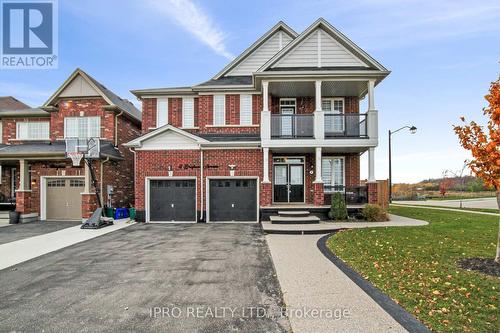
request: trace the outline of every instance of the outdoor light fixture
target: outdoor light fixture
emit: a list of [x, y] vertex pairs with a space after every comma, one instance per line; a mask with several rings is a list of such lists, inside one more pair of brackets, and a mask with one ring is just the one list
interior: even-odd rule
[[236, 165], [228, 165], [229, 170], [230, 172], [230, 176], [234, 176], [236, 168]]
[[167, 169], [168, 173], [168, 176], [171, 177], [173, 176], [173, 169], [171, 165], [168, 165]]
[[411, 134], [415, 134], [417, 130], [416, 126], [411, 125], [413, 126], [404, 126], [394, 131], [389, 130], [388, 132], [389, 140], [389, 201], [391, 204], [392, 200], [392, 159], [391, 161], [392, 149], [391, 136], [396, 133], [403, 129], [409, 129], [409, 130]]

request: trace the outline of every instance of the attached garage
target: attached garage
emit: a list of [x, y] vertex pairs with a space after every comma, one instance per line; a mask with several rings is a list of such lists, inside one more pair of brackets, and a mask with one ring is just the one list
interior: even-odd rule
[[148, 202], [149, 206], [148, 213], [148, 221], [155, 222], [164, 222], [168, 221], [177, 222], [196, 222], [196, 180], [192, 179], [149, 179], [149, 197]]
[[210, 179], [208, 183], [208, 212], [209, 222], [258, 222], [258, 192], [257, 179], [236, 179], [230, 178], [228, 179]]
[[46, 206], [45, 213], [45, 218], [48, 220], [80, 220], [82, 217], [82, 198], [81, 193], [84, 192], [84, 187], [85, 183], [83, 178], [72, 178], [66, 177], [64, 178], [49, 178], [46, 180], [45, 199]]

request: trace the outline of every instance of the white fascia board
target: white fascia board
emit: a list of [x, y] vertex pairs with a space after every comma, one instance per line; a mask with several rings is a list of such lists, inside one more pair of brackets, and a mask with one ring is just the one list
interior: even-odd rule
[[261, 146], [264, 148], [291, 148], [295, 147], [300, 148], [328, 147], [344, 148], [363, 147], [376, 147], [378, 144], [378, 140], [374, 139], [330, 139], [320, 140], [310, 139], [286, 140], [274, 139], [272, 140], [268, 140], [262, 141]]
[[179, 134], [188, 138], [198, 143], [205, 143], [209, 141], [193, 134], [175, 127], [171, 125], [167, 124], [152, 131], [146, 134], [127, 143], [123, 144], [124, 147], [138, 148], [142, 146], [142, 142], [161, 134], [169, 130]]

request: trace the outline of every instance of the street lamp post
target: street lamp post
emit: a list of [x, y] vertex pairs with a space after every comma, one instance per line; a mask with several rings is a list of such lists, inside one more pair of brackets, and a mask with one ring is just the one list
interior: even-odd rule
[[388, 132], [389, 150], [389, 202], [392, 203], [392, 153], [392, 149], [391, 136], [396, 133], [403, 129], [409, 129], [409, 130], [411, 134], [415, 134], [417, 130], [418, 129], [414, 126], [404, 126], [394, 131], [389, 130]]

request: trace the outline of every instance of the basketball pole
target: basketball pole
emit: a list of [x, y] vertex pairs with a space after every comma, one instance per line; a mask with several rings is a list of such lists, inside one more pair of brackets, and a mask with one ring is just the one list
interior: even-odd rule
[[[87, 165], [90, 172], [91, 180], [92, 180], [92, 184], [94, 188], [98, 205], [99, 208], [102, 208], [102, 204], [100, 196], [99, 188], [97, 182], [97, 181], [92, 165], [92, 159], [84, 157], [84, 160]], [[104, 214], [104, 210], [103, 212], [102, 216]]]

